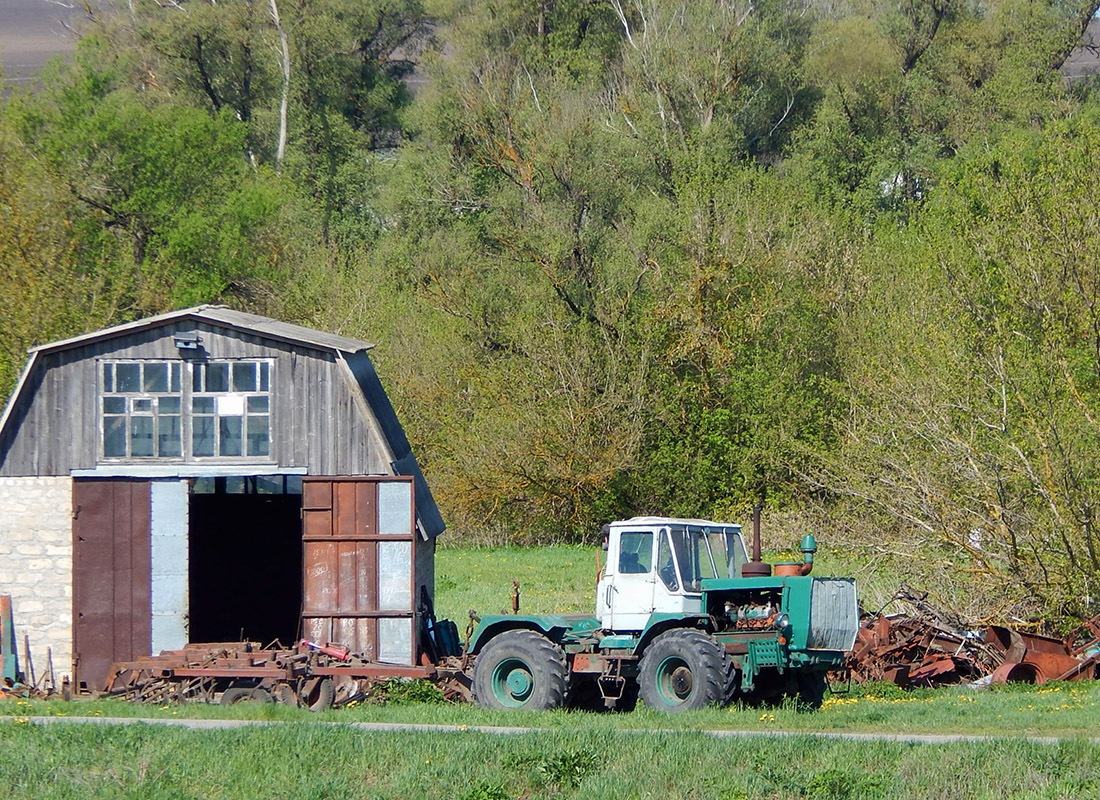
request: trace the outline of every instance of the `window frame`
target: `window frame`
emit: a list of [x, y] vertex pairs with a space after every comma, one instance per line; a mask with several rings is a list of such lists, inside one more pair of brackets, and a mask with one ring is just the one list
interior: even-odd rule
[[[193, 360], [156, 358], [96, 358], [97, 463], [277, 463], [274, 444], [275, 403], [274, 398], [275, 358], [260, 358]], [[134, 455], [134, 420], [152, 418], [152, 455]], [[195, 417], [213, 419], [212, 454], [195, 455]], [[178, 455], [161, 455], [161, 435], [160, 418], [177, 417]], [[108, 425], [119, 419], [124, 420], [122, 428], [126, 455], [108, 455]], [[239, 419], [237, 436], [240, 454], [223, 454], [224, 420]], [[209, 365], [224, 365], [227, 378], [224, 390], [207, 391], [206, 372]], [[145, 373], [150, 365], [166, 365], [167, 389], [153, 392]], [[137, 365], [137, 386], [127, 391], [119, 391], [119, 365]], [[235, 378], [245, 364], [251, 366], [254, 379], [251, 388], [236, 390]], [[213, 413], [195, 415], [194, 404], [195, 397], [210, 400]], [[164, 398], [178, 398], [178, 411], [160, 410]], [[109, 398], [121, 398], [124, 411], [107, 411]], [[149, 405], [148, 413], [141, 405], [147, 401]], [[251, 455], [253, 449], [266, 451]], [[257, 441], [263, 443], [263, 448], [256, 448]]]

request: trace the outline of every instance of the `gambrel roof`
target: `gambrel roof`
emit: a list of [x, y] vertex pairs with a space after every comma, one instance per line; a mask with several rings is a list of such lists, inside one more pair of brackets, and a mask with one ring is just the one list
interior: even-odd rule
[[[372, 473], [387, 463], [395, 474], [415, 477], [418, 514], [424, 536], [433, 537], [444, 529], [444, 524], [392, 405], [384, 390], [367, 353], [374, 346], [370, 343], [216, 305], [201, 305], [154, 316], [41, 345], [30, 350], [28, 362], [0, 418], [0, 470], [7, 469], [5, 462], [11, 454], [9, 449], [35, 396], [48, 365], [66, 361], [88, 362], [93, 356], [66, 352], [86, 348], [88, 353], [110, 349], [114, 341], [157, 339], [158, 329], [169, 328], [175, 336], [188, 329], [189, 322], [200, 326], [198, 330], [222, 330], [228, 335], [252, 342], [268, 342], [269, 346], [323, 356], [332, 363], [334, 371], [325, 373], [333, 386], [351, 392], [355, 412], [383, 443], [389, 457], [367, 470]], [[84, 386], [94, 385], [92, 373], [85, 373]], [[312, 413], [325, 414], [324, 408], [312, 408]], [[357, 474], [364, 469], [352, 466], [351, 471]], [[22, 436], [32, 435], [28, 430]]]

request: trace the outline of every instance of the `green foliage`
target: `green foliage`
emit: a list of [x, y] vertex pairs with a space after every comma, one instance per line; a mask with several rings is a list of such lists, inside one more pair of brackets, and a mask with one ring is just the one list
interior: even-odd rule
[[434, 704], [447, 702], [444, 695], [437, 685], [427, 680], [419, 679], [391, 678], [372, 683], [369, 694], [368, 702], [372, 704], [392, 704], [396, 705], [414, 703]]
[[[763, 497], [774, 515], [813, 515], [873, 560], [930, 555], [952, 563], [950, 592], [1018, 612], [1068, 619], [1088, 612], [1100, 570], [1094, 542], [1100, 381], [1095, 294], [1097, 110], [1088, 84], [1068, 91], [1058, 69], [1094, 4], [918, 0], [894, 5], [853, 0], [831, 4], [561, 0], [306, 0], [296, 3], [138, 1], [90, 21], [73, 63], [48, 69], [40, 92], [4, 99], [0, 124], [0, 255], [15, 288], [0, 310], [0, 392], [11, 388], [27, 345], [172, 307], [219, 300], [371, 340], [385, 382], [454, 533], [480, 542], [586, 541], [607, 519], [645, 512], [738, 518]], [[916, 561], [915, 575], [934, 578], [936, 566]]]
[[539, 783], [566, 789], [576, 788], [598, 769], [605, 760], [604, 754], [593, 746], [586, 747], [570, 747], [559, 752], [520, 756], [509, 760], [507, 765], [521, 774], [535, 774]]

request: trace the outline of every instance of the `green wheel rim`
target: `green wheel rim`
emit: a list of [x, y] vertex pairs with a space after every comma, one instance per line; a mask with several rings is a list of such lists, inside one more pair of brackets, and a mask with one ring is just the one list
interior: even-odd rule
[[534, 689], [534, 679], [530, 669], [522, 659], [510, 658], [502, 661], [494, 668], [491, 678], [491, 687], [495, 698], [503, 705], [509, 707], [521, 707], [529, 700]]
[[687, 701], [694, 690], [694, 676], [687, 662], [679, 656], [668, 656], [657, 666], [655, 678], [656, 689], [661, 702], [667, 706], [679, 706]]

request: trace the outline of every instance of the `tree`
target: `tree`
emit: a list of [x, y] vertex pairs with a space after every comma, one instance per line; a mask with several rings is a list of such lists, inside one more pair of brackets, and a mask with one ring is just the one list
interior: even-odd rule
[[844, 454], [828, 486], [868, 500], [921, 535], [940, 543], [982, 576], [992, 590], [1017, 614], [1040, 608], [1061, 619], [1093, 615], [1088, 603], [1100, 572], [1095, 525], [1100, 476], [1096, 468], [1100, 390], [1100, 324], [1095, 263], [1097, 196], [1092, 174], [1100, 143], [1100, 120], [1094, 110], [1048, 126], [1042, 134], [1020, 128], [1000, 138], [992, 148], [969, 151], [945, 179], [924, 220], [898, 236], [889, 251], [875, 253], [892, 265], [876, 276], [866, 305], [848, 328], [868, 336], [849, 356], [862, 362], [854, 422]]

